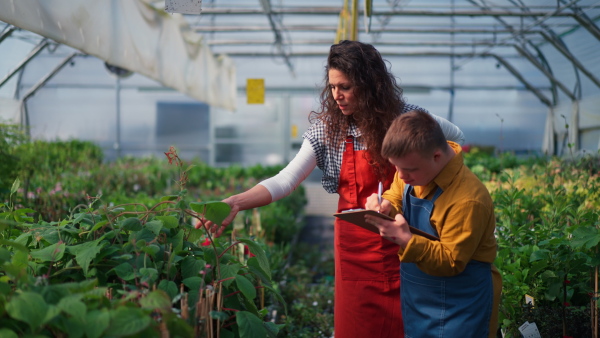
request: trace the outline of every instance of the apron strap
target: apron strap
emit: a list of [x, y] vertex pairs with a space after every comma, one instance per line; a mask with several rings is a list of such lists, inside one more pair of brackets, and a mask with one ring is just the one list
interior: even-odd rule
[[344, 161], [344, 165], [342, 169], [345, 176], [351, 178], [347, 180], [347, 189], [343, 195], [348, 202], [355, 205], [358, 205], [358, 200], [356, 180], [355, 178], [356, 176], [355, 155], [354, 150], [354, 138], [352, 135], [348, 135], [345, 141], [345, 150], [343, 155]]

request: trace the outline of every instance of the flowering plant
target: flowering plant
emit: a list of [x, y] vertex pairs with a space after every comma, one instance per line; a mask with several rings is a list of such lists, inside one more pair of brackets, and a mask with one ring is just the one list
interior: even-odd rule
[[[266, 320], [265, 292], [282, 301], [272, 284], [270, 266], [261, 244], [248, 238], [214, 238], [210, 233], [192, 226], [193, 219], [208, 219], [219, 224], [229, 213], [229, 206], [221, 202], [187, 202], [185, 185], [188, 171], [173, 148], [166, 156], [180, 168], [178, 183], [181, 189], [177, 195], [166, 196], [153, 207], [132, 203], [110, 206], [101, 204], [101, 196], [89, 197], [88, 203], [77, 207], [72, 217], [59, 221], [34, 223], [29, 215], [33, 210], [23, 210], [9, 204], [0, 204], [0, 230], [3, 235], [0, 250], [0, 336], [42, 335], [83, 337], [122, 336], [255, 337], [276, 336], [281, 326]], [[255, 257], [236, 253], [246, 245]], [[12, 191], [19, 189], [16, 181]]]

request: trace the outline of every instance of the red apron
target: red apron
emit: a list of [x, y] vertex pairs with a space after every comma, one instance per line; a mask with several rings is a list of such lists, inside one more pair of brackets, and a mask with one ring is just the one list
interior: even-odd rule
[[[335, 250], [335, 296], [334, 321], [336, 338], [404, 337], [403, 325], [400, 307], [400, 288], [398, 246], [376, 234], [350, 223], [336, 219], [334, 244]], [[342, 164], [338, 189], [339, 196], [338, 211], [354, 208], [364, 208], [367, 197], [377, 192], [378, 180], [365, 157], [367, 151], [354, 151], [354, 138], [350, 135], [346, 141]], [[393, 171], [384, 184], [384, 190], [389, 189], [393, 176]]]

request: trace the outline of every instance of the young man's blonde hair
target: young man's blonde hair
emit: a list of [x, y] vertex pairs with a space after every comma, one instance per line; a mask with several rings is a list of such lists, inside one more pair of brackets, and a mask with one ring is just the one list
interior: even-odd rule
[[384, 138], [381, 153], [384, 158], [399, 158], [416, 151], [424, 155], [432, 154], [437, 149], [447, 150], [447, 143], [445, 137], [441, 128], [437, 121], [427, 112], [419, 110], [413, 110], [399, 116], [393, 121]]

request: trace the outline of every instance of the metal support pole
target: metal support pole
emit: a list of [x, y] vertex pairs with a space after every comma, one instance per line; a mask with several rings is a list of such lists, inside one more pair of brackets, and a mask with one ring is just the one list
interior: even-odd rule
[[116, 141], [114, 145], [114, 149], [116, 150], [116, 154], [117, 158], [121, 157], [121, 120], [121, 113], [120, 109], [121, 105], [120, 100], [120, 95], [121, 87], [120, 82], [121, 80], [119, 76], [116, 76], [116, 84], [115, 88], [116, 96]]
[[25, 122], [24, 126], [29, 137], [30, 135], [29, 127], [30, 129], [28, 111], [26, 105], [28, 99], [32, 96], [47, 82], [53, 77], [68, 63], [75, 57], [82, 54], [75, 52], [65, 58], [53, 69], [37, 83], [24, 95], [22, 99], [22, 103], [24, 110], [24, 116], [21, 123]]
[[[451, 52], [450, 61], [450, 95], [448, 117], [448, 121], [453, 122], [453, 112], [455, 96], [455, 88], [454, 90], [455, 82], [455, 72], [456, 70], [454, 53], [455, 55], [455, 49], [454, 45], [455, 41], [455, 33], [451, 33], [450, 38], [451, 36], [451, 41], [452, 45], [450, 47]], [[455, 29], [455, 20], [454, 16], [451, 16], [451, 28]], [[451, 0], [451, 6], [453, 12], [455, 9], [455, 0]]]
[[289, 92], [283, 96], [283, 104], [284, 108], [283, 111], [282, 124], [283, 136], [282, 134], [283, 140], [283, 159], [284, 163], [289, 163], [290, 159], [291, 139], [291, 132], [290, 128], [291, 128], [290, 122], [291, 118], [290, 119], [291, 111], [291, 96]]

